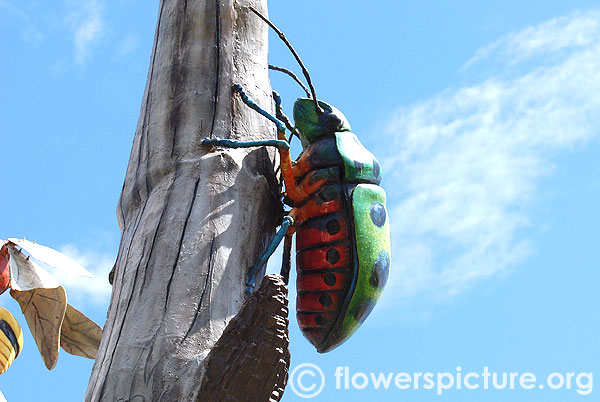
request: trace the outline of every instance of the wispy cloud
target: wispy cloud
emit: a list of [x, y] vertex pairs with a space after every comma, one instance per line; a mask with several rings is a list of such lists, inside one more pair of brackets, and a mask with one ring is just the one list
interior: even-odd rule
[[0, 0], [0, 17], [4, 14], [8, 15], [10, 19], [7, 21], [11, 21], [16, 24], [21, 33], [21, 39], [27, 43], [38, 43], [43, 41], [44, 36], [31, 20], [28, 14], [18, 7], [5, 0]]
[[570, 150], [597, 135], [600, 129], [600, 13], [594, 11], [555, 19], [506, 36], [478, 51], [464, 68], [484, 78], [474, 85], [445, 91], [430, 99], [399, 109], [387, 126], [386, 138], [391, 144], [389, 153], [383, 158], [389, 199], [389, 211], [392, 224], [394, 270], [386, 297], [426, 295], [445, 298], [458, 293], [477, 281], [494, 276], [522, 261], [532, 250], [532, 245], [519, 231], [530, 226], [531, 202], [539, 191], [540, 179], [552, 171], [552, 157], [559, 152]]
[[478, 50], [475, 54], [464, 66], [463, 71], [481, 62], [493, 62], [498, 67], [503, 67], [507, 65], [515, 65], [538, 57], [544, 59], [567, 56], [570, 51], [591, 46], [600, 39], [600, 11], [590, 11], [586, 13], [578, 12], [569, 16], [560, 17], [503, 37], [493, 43]]
[[91, 303], [104, 306], [108, 304], [112, 290], [112, 286], [108, 283], [108, 275], [115, 261], [115, 256], [107, 254], [103, 254], [92, 250], [82, 250], [73, 245], [66, 245], [59, 250], [61, 252], [79, 263], [95, 276], [90, 278], [76, 276], [64, 273], [58, 270], [52, 270], [52, 274], [56, 277], [60, 284], [66, 288], [69, 302], [77, 308], [82, 305]]
[[75, 60], [79, 65], [83, 65], [88, 61], [92, 54], [92, 47], [99, 41], [106, 30], [103, 15], [103, 6], [96, 0], [79, 0], [69, 2], [70, 13], [68, 19], [72, 28], [73, 38], [75, 49]]

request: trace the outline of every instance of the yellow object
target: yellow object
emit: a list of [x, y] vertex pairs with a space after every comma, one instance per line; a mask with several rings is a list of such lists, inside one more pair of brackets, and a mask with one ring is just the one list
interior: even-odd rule
[[12, 314], [7, 310], [1, 307], [0, 308], [0, 374], [4, 373], [16, 358], [22, 349], [23, 345], [23, 337], [21, 329], [18, 323]]

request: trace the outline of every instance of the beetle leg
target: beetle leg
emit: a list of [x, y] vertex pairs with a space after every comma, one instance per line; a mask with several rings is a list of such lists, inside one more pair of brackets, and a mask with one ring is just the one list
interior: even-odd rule
[[201, 145], [210, 146], [219, 146], [233, 148], [240, 148], [264, 146], [274, 146], [280, 149], [287, 149], [289, 152], [289, 144], [285, 135], [286, 124], [262, 108], [246, 95], [241, 84], [234, 84], [233, 89], [239, 93], [242, 100], [246, 105], [276, 124], [278, 133], [278, 140], [276, 140], [241, 141], [215, 138], [204, 138]]
[[250, 295], [254, 289], [256, 277], [263, 267], [267, 262], [269, 258], [274, 252], [286, 234], [288, 230], [294, 223], [294, 219], [289, 215], [284, 217], [281, 226], [267, 247], [265, 251], [254, 265], [248, 270], [245, 290], [246, 298]]
[[291, 266], [291, 259], [292, 237], [292, 233], [288, 232], [285, 236], [282, 263], [282, 267], [280, 273], [283, 278], [284, 283], [287, 285], [289, 281], [289, 277]]
[[248, 106], [271, 121], [276, 124], [278, 133], [283, 132], [285, 138], [285, 123], [280, 120], [265, 110], [263, 109], [250, 98], [246, 94], [241, 84], [234, 84], [233, 89], [240, 94], [242, 101]]
[[207, 146], [216, 146], [230, 148], [244, 148], [264, 146], [273, 146], [279, 148], [285, 148], [289, 149], [289, 145], [287, 141], [283, 140], [276, 140], [272, 139], [268, 140], [244, 141], [226, 139], [216, 138], [204, 138], [202, 141], [202, 145]]
[[238, 148], [243, 147], [266, 146], [274, 146], [278, 148], [280, 155], [280, 165], [286, 189], [287, 196], [294, 202], [300, 202], [309, 196], [301, 190], [297, 188], [292, 170], [292, 161], [289, 150], [289, 144], [285, 132], [285, 124], [259, 106], [251, 99], [246, 94], [241, 84], [234, 84], [233, 89], [240, 94], [242, 101], [248, 106], [276, 124], [278, 135], [278, 140], [243, 141], [239, 141], [224, 139], [213, 139], [205, 138], [202, 142], [203, 145], [212, 145]]
[[[299, 202], [309, 196], [296, 187], [295, 179], [292, 170], [292, 161], [288, 147], [279, 147], [280, 159], [280, 164], [288, 197], [294, 201]], [[234, 84], [233, 89], [239, 93], [244, 103], [276, 124], [278, 135], [278, 140], [287, 141], [285, 133], [285, 124], [260, 107], [251, 99], [247, 95], [240, 84]]]

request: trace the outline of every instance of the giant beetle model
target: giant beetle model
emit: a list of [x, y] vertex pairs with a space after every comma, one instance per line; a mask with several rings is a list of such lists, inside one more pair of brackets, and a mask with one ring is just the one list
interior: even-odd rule
[[[236, 148], [262, 146], [276, 146], [280, 154], [280, 165], [285, 187], [285, 202], [292, 208], [283, 219], [281, 226], [265, 252], [248, 272], [246, 286], [247, 294], [252, 291], [256, 277], [281, 240], [285, 238], [282, 274], [287, 284], [289, 276], [292, 234], [296, 231], [297, 305], [297, 319], [304, 336], [322, 353], [332, 350], [350, 337], [368, 316], [382, 293], [388, 277], [391, 254], [389, 223], [385, 207], [385, 192], [379, 185], [382, 177], [379, 163], [352, 132], [345, 116], [333, 106], [317, 99], [310, 77], [299, 56], [281, 31], [255, 9], [249, 8], [274, 29], [293, 54], [300, 65], [307, 80], [311, 94], [294, 74], [284, 68], [270, 67], [287, 73], [304, 87], [308, 97], [296, 99], [293, 110], [295, 128], [281, 110], [281, 101], [277, 93], [273, 92], [277, 117], [273, 116], [251, 100], [239, 84], [233, 85], [244, 103], [276, 124], [278, 140], [241, 141], [204, 138], [203, 145]], [[289, 142], [294, 134], [301, 140], [303, 149], [298, 158], [292, 162], [289, 150]], [[286, 126], [293, 133], [288, 140], [285, 134]]]

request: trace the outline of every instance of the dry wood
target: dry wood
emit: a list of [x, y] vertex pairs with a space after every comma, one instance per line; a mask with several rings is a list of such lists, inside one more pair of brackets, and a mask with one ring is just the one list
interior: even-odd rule
[[[264, 149], [207, 151], [199, 143], [205, 137], [248, 139], [273, 138], [273, 125], [232, 97], [231, 85], [240, 82], [261, 105], [271, 104], [267, 65], [267, 26], [245, 8], [250, 4], [266, 13], [266, 0], [162, 0], [142, 107], [117, 213], [122, 233], [122, 237], [114, 272], [113, 292], [103, 336], [86, 395], [86, 401], [183, 401], [208, 400], [198, 393], [205, 374], [205, 359], [230, 321], [243, 305], [243, 285], [245, 272], [256, 260], [273, 231], [279, 207], [273, 155]], [[240, 339], [242, 343], [263, 341]]]

